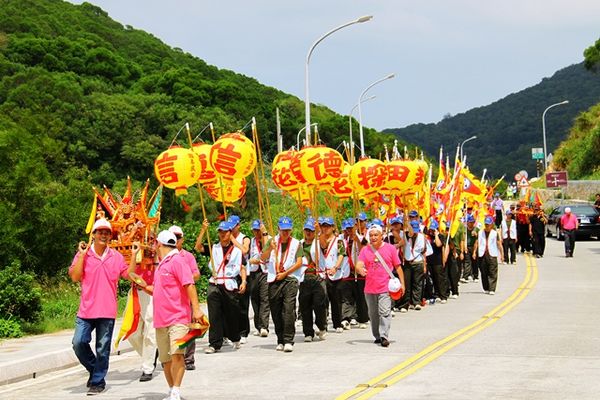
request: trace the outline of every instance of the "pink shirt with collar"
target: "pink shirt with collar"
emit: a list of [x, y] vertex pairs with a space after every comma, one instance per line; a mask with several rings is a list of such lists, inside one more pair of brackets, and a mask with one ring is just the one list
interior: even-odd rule
[[[390, 279], [388, 272], [376, 258], [374, 253], [372, 250], [370, 244], [362, 248], [359, 255], [358, 260], [363, 262], [367, 272], [364, 293], [371, 294], [380, 294], [388, 292], [388, 282]], [[384, 242], [382, 246], [377, 251], [385, 261], [391, 272], [401, 264], [397, 249], [393, 245]]]
[[[94, 251], [92, 246], [85, 255], [83, 267], [83, 274], [81, 280], [81, 293], [80, 304], [77, 316], [84, 319], [107, 318], [116, 319], [117, 311], [117, 284], [120, 276], [126, 279], [128, 278], [127, 267], [124, 258], [120, 253], [113, 249], [107, 248], [102, 256], [97, 255]], [[75, 256], [68, 271], [71, 272], [80, 256], [79, 251]]]
[[155, 271], [154, 279], [153, 305], [154, 327], [159, 328], [172, 326], [176, 324], [188, 324], [191, 319], [191, 311], [190, 300], [187, 294], [185, 286], [194, 284], [193, 276], [189, 267], [175, 248], [162, 259]]
[[179, 251], [180, 256], [185, 260], [186, 265], [188, 265], [193, 276], [194, 275], [199, 275], [200, 273], [199, 269], [197, 265], [197, 262], [193, 254], [188, 251], [184, 249], [183, 249]]

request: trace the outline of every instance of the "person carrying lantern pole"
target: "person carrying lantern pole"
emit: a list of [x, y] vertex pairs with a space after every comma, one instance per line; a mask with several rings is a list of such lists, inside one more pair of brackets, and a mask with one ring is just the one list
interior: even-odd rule
[[299, 294], [298, 298], [305, 342], [312, 342], [315, 336], [314, 323], [319, 330], [316, 332], [320, 340], [325, 340], [327, 332], [327, 308], [328, 302], [326, 290], [325, 271], [317, 267], [314, 260], [314, 248], [316, 224], [314, 218], [308, 218], [305, 223], [303, 231], [304, 237], [300, 242], [302, 254], [302, 266], [300, 270], [303, 277], [299, 286]]
[[[205, 354], [212, 354], [219, 351], [223, 345], [224, 337], [228, 337], [232, 341], [234, 349], [240, 349], [239, 311], [239, 295], [244, 293], [246, 286], [246, 275], [245, 270], [242, 266], [242, 251], [232, 243], [231, 236], [232, 227], [227, 221], [219, 223], [218, 230], [219, 242], [212, 246], [212, 258], [209, 264], [212, 274], [209, 283], [207, 294], [207, 302], [210, 321], [209, 336], [209, 345], [205, 350]], [[241, 284], [238, 286], [238, 280], [241, 276]]]
[[269, 317], [270, 313], [269, 298], [267, 278], [267, 264], [259, 259], [269, 237], [265, 227], [260, 220], [254, 220], [252, 223], [253, 236], [250, 241], [250, 247], [248, 265], [248, 275], [247, 279], [250, 296], [254, 313], [255, 336], [267, 337], [269, 333]]
[[332, 217], [321, 217], [318, 219], [320, 231], [318, 241], [313, 244], [312, 248], [320, 251], [317, 257], [320, 269], [326, 271], [326, 282], [328, 299], [331, 306], [331, 314], [333, 326], [336, 333], [343, 333], [343, 328], [341, 314], [341, 302], [339, 290], [339, 286], [342, 276], [341, 266], [345, 253], [343, 243], [334, 233], [334, 221]]
[[342, 324], [345, 329], [349, 329], [353, 326], [357, 326], [361, 329], [366, 329], [368, 320], [368, 312], [364, 295], [364, 277], [358, 277], [355, 266], [362, 246], [356, 234], [355, 227], [355, 222], [352, 217], [342, 221], [342, 232], [339, 237], [344, 245], [346, 255], [342, 263], [342, 281], [340, 284], [340, 296], [342, 311]]
[[421, 310], [421, 300], [423, 284], [423, 278], [426, 271], [426, 257], [428, 248], [426, 239], [423, 233], [421, 233], [421, 224], [417, 219], [413, 219], [410, 223], [406, 236], [403, 254], [406, 261], [402, 267], [406, 284], [406, 291], [401, 301], [401, 311], [410, 309]]
[[268, 241], [261, 256], [263, 262], [267, 262], [268, 270], [267, 280], [269, 284], [269, 303], [277, 337], [276, 351], [292, 352], [294, 343], [296, 312], [296, 299], [299, 283], [302, 276], [299, 270], [302, 264], [302, 254], [299, 241], [291, 236], [291, 232], [293, 225], [292, 219], [286, 216], [281, 216], [278, 221], [279, 233], [273, 238]]
[[[240, 249], [242, 253], [242, 263], [241, 267], [246, 271], [246, 276], [248, 276], [247, 262], [251, 239], [240, 232], [240, 218], [236, 215], [232, 215], [227, 219], [232, 229], [231, 234], [231, 241], [233, 245]], [[239, 303], [240, 313], [239, 319], [240, 337], [240, 344], [246, 344], [250, 328], [248, 315], [250, 299], [250, 294], [244, 282], [240, 287]], [[242, 285], [244, 288], [242, 291]]]

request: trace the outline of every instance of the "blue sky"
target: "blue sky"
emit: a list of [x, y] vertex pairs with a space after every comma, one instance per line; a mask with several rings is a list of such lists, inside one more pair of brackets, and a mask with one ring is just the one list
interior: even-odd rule
[[[90, 0], [119, 22], [147, 31], [171, 46], [180, 48], [218, 67], [236, 71], [304, 99], [304, 69], [306, 53], [313, 42], [330, 29], [364, 15], [373, 15], [373, 20], [340, 30], [325, 40], [315, 49], [310, 66], [310, 100], [346, 115], [357, 102], [360, 94], [369, 84], [390, 73], [397, 76], [372, 88], [368, 93], [378, 97], [362, 106], [364, 124], [379, 129], [405, 126], [412, 123], [438, 122], [447, 112], [453, 115], [492, 102], [537, 83], [560, 69], [583, 60], [583, 50], [600, 38], [600, 0], [505, 0], [501, 1], [455, 0], [406, 1], [402, 0], [300, 0], [296, 1], [252, 0], [217, 1], [191, 0]], [[70, 0], [78, 5], [83, 1]]]

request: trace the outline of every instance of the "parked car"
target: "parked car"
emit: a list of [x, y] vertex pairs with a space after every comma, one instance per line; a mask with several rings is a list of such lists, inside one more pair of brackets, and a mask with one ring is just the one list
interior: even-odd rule
[[576, 236], [582, 238], [587, 238], [594, 236], [600, 239], [600, 214], [592, 205], [586, 204], [565, 204], [557, 207], [551, 212], [548, 218], [547, 231], [548, 236], [555, 236], [559, 240], [563, 240], [564, 238], [561, 231], [560, 220], [564, 213], [565, 208], [570, 207], [573, 214], [575, 214], [579, 223], [579, 227], [576, 232]]

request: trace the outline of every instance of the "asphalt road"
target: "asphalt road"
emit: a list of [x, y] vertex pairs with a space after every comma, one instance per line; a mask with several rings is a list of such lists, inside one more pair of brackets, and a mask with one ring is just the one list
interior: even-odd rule
[[[600, 314], [598, 310], [600, 241], [577, 242], [574, 258], [564, 259], [563, 243], [548, 239], [545, 258], [537, 259], [519, 254], [517, 266], [501, 265], [496, 296], [484, 295], [478, 282], [461, 285], [459, 299], [426, 307], [422, 310], [396, 315], [392, 323], [390, 348], [383, 348], [374, 344], [369, 330], [352, 329], [341, 334], [330, 332], [326, 340], [305, 344], [298, 326], [294, 353], [275, 352], [275, 337], [252, 338], [239, 350], [225, 349], [221, 353], [205, 355], [202, 351], [207, 339], [198, 342], [195, 371], [186, 372], [181, 395], [186, 399], [350, 399], [363, 398], [390, 399], [598, 399], [600, 391]], [[0, 388], [0, 399], [80, 399], [86, 396], [86, 374], [82, 367], [76, 367]], [[139, 383], [139, 358], [134, 352], [112, 358], [107, 389], [99, 398], [136, 400], [164, 398], [167, 388], [162, 372], [156, 371], [153, 381]]]

